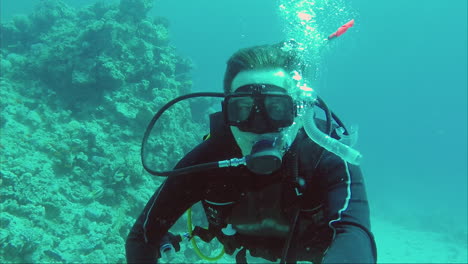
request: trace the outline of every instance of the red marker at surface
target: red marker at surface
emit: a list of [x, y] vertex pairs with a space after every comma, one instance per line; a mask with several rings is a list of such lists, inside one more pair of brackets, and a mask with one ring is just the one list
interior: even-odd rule
[[328, 40], [330, 40], [334, 38], [338, 37], [343, 34], [350, 28], [354, 25], [354, 19], [353, 19], [348, 22], [340, 27], [337, 31], [332, 34], [328, 36]]

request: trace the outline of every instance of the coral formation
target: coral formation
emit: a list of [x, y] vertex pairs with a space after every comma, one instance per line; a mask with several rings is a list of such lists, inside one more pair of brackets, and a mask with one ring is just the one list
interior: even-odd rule
[[2, 26], [2, 45], [8, 52], [6, 60], [1, 60], [6, 67], [15, 69], [25, 78], [33, 77], [41, 80], [60, 97], [61, 101], [77, 108], [76, 102], [95, 100], [95, 104], [100, 104], [106, 91], [119, 90], [124, 84], [137, 83], [146, 80], [149, 87], [164, 88], [165, 77], [174, 79], [176, 85], [190, 86], [190, 79], [176, 79], [177, 76], [183, 76], [190, 68], [186, 60], [175, 55], [174, 48], [168, 45], [168, 29], [164, 23], [156, 24], [154, 22], [165, 20], [151, 20], [146, 18], [146, 12], [152, 5], [152, 1], [129, 0], [121, 2], [118, 7], [99, 3], [77, 12], [58, 1], [46, 1], [29, 17], [21, 16]]
[[[169, 42], [167, 19], [161, 18], [149, 18], [145, 15], [153, 5], [153, 0], [122, 0], [117, 4], [97, 3], [78, 11], [57, 0], [40, 1], [33, 14], [17, 16], [11, 21], [0, 26], [2, 34], [0, 54], [1, 69], [0, 88], [0, 148], [1, 152], [0, 183], [0, 211], [0, 262], [124, 262], [124, 239], [134, 220], [161, 180], [143, 172], [139, 157], [141, 138], [150, 118], [164, 103], [180, 94], [189, 92], [191, 87], [190, 72], [192, 66], [190, 60], [179, 56]], [[177, 106], [171, 110], [172, 116], [164, 118], [167, 123], [161, 125], [160, 131], [166, 131], [160, 140], [153, 141], [158, 149], [158, 164], [172, 164], [199, 141], [204, 132], [199, 125], [191, 121], [190, 107]]]

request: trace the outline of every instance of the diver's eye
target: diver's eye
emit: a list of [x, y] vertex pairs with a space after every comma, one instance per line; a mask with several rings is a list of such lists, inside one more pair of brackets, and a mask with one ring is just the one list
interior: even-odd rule
[[247, 120], [254, 104], [254, 102], [253, 98], [249, 97], [236, 97], [238, 98], [233, 98], [229, 101], [230, 109], [229, 111], [232, 118], [237, 121], [243, 121]]
[[287, 113], [289, 104], [282, 98], [278, 97], [271, 97], [265, 99], [265, 107], [270, 117], [275, 120], [281, 120], [286, 114]]

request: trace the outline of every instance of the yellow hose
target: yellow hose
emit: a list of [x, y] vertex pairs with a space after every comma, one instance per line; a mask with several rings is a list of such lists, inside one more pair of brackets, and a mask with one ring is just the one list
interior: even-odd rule
[[198, 256], [202, 259], [209, 261], [214, 261], [218, 260], [223, 256], [225, 252], [223, 247], [219, 255], [215, 257], [209, 257], [204, 255], [198, 247], [194, 237], [192, 237], [192, 231], [193, 233], [192, 226], [192, 217], [191, 213], [192, 211], [190, 207], [187, 211], [187, 226], [189, 235], [193, 248]]

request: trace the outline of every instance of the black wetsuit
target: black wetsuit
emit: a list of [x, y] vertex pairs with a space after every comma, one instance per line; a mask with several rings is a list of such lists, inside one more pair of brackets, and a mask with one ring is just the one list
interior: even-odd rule
[[[160, 242], [169, 229], [187, 209], [201, 200], [209, 222], [209, 230], [224, 244], [226, 253], [232, 254], [236, 248], [244, 247], [249, 250], [251, 255], [265, 258], [273, 261], [281, 258], [284, 245], [292, 222], [297, 218], [287, 257], [288, 262], [299, 260], [311, 261], [315, 263], [376, 263], [376, 244], [370, 230], [369, 209], [363, 179], [359, 168], [347, 163], [332, 153], [325, 151], [318, 166], [315, 168], [319, 147], [300, 132], [293, 145], [298, 148], [285, 154], [282, 167], [272, 175], [255, 175], [245, 167], [222, 168], [170, 177], [164, 181], [147, 204], [132, 229], [126, 241], [126, 254], [128, 263], [155, 263], [158, 259]], [[241, 152], [227, 127], [214, 128], [212, 123], [211, 137], [199, 145], [189, 153], [177, 164], [176, 168], [237, 157], [241, 157]], [[305, 180], [302, 190], [292, 183], [291, 176], [296, 159], [299, 177]], [[229, 223], [238, 231], [235, 235], [225, 235], [221, 230]]]

